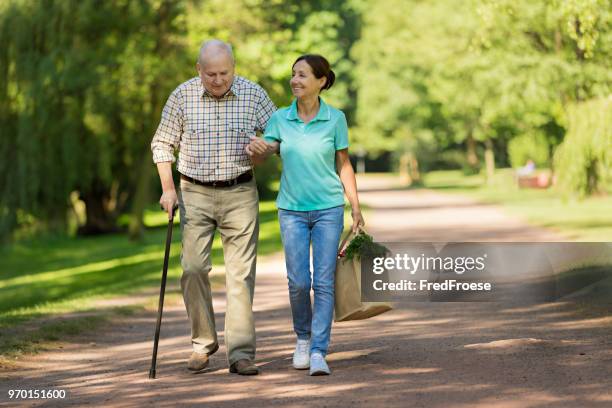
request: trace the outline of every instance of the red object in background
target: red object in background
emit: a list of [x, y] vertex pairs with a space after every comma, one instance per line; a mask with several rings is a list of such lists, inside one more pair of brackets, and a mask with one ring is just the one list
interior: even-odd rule
[[528, 176], [520, 176], [517, 179], [519, 188], [531, 188], [544, 189], [550, 187], [551, 183], [551, 177], [549, 173], [544, 172]]

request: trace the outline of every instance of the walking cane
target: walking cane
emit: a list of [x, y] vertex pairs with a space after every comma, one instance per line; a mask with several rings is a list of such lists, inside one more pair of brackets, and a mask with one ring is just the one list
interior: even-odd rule
[[149, 372], [149, 379], [156, 379], [156, 362], [158, 346], [160, 331], [164, 300], [166, 282], [170, 248], [172, 236], [174, 214], [177, 207], [173, 207], [171, 215], [168, 224], [166, 240], [164, 260], [159, 299], [158, 311], [154, 341], [151, 365]]

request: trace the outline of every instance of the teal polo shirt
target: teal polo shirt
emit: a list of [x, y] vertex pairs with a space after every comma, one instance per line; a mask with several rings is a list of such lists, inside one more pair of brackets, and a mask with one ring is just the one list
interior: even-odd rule
[[335, 167], [335, 151], [348, 148], [348, 130], [346, 118], [343, 112], [326, 104], [323, 99], [319, 98], [320, 106], [317, 115], [307, 125], [298, 117], [296, 100], [288, 107], [280, 109], [273, 114], [268, 123], [264, 135], [264, 141], [280, 141], [280, 154], [282, 161], [282, 171], [280, 189], [276, 203], [278, 208], [295, 211], [309, 211], [326, 209], [344, 205], [344, 194], [343, 187]]

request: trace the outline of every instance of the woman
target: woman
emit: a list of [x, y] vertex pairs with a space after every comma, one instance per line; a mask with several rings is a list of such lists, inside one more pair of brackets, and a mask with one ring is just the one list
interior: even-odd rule
[[[293, 358], [293, 366], [297, 369], [310, 369], [310, 375], [327, 375], [331, 372], [325, 360], [329, 344], [334, 305], [334, 279], [338, 246], [344, 223], [344, 192], [352, 208], [353, 230], [364, 224], [360, 209], [354, 172], [349, 160], [347, 123], [344, 113], [328, 105], [319, 96], [320, 92], [330, 88], [334, 83], [335, 75], [326, 59], [319, 55], [306, 54], [298, 58], [293, 65], [290, 85], [295, 99], [290, 106], [279, 110], [271, 117], [264, 135], [264, 140], [269, 143], [268, 152], [280, 152], [283, 167], [277, 205], [285, 256], [294, 328], [297, 335], [297, 343]], [[312, 288], [314, 292], [314, 308], [311, 304], [310, 247], [312, 243], [313, 262]]]

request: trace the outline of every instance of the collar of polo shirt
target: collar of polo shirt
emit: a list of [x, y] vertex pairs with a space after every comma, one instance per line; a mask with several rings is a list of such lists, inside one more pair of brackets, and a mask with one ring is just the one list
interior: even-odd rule
[[[310, 122], [321, 121], [326, 121], [331, 119], [331, 115], [329, 107], [324, 101], [320, 96], [319, 101], [320, 106], [317, 115]], [[297, 99], [294, 99], [292, 103], [287, 111], [286, 118], [288, 120], [292, 120], [301, 121], [298, 115], [297, 104]]]
[[[235, 76], [229, 90], [221, 97], [217, 99], [219, 99], [224, 98], [228, 96], [238, 96], [238, 87], [236, 79], [236, 77]], [[208, 91], [204, 86], [200, 78], [200, 84], [202, 91], [201, 95], [202, 97], [207, 96], [211, 97], [216, 98], [215, 96], [208, 92]]]

